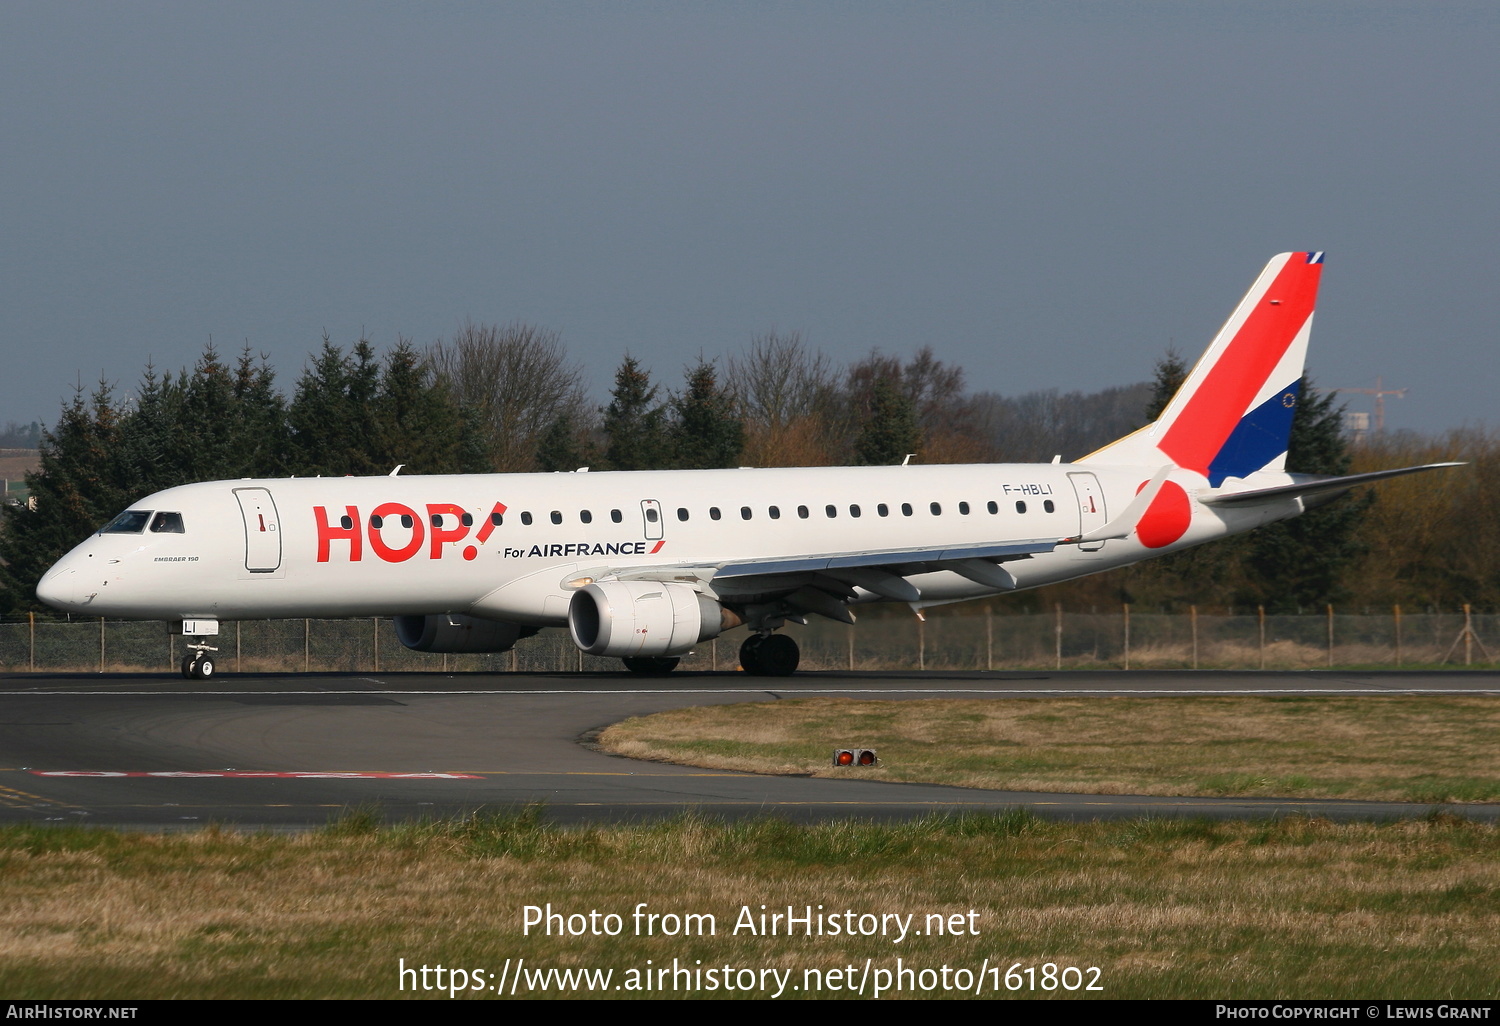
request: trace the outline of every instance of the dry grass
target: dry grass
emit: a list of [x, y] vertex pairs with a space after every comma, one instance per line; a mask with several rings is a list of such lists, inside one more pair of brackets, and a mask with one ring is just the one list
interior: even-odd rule
[[[1001, 964], [1099, 966], [1105, 997], [1495, 997], [1500, 931], [1500, 861], [1496, 828], [1449, 818], [1385, 825], [1340, 825], [1297, 819], [1268, 823], [1161, 821], [1081, 824], [1047, 823], [1019, 812], [882, 826], [845, 822], [804, 828], [768, 819], [727, 825], [692, 818], [665, 825], [573, 830], [546, 828], [532, 815], [377, 830], [359, 816], [335, 831], [289, 838], [218, 833], [160, 836], [14, 828], [0, 832], [0, 990], [12, 998], [394, 997], [398, 992], [397, 961], [499, 971], [506, 959], [526, 957], [530, 966], [628, 969], [679, 961], [752, 968], [828, 969], [873, 958], [875, 967]], [[732, 936], [740, 906], [761, 904], [884, 913], [977, 913], [978, 936], [881, 938]], [[629, 913], [641, 901], [656, 911], [712, 913], [719, 926], [713, 937], [569, 937], [522, 936], [522, 906], [550, 902], [561, 911]]]
[[[873, 701], [825, 698], [680, 709], [622, 722], [604, 730], [598, 741], [604, 749], [637, 758], [725, 769], [927, 782], [1006, 790], [1183, 795], [1330, 797], [1432, 802], [1500, 800], [1500, 699], [1489, 697], [1399, 697], [1349, 698], [1129, 698]], [[832, 748], [855, 745], [877, 748], [882, 764], [873, 770], [838, 769], [829, 765]]]

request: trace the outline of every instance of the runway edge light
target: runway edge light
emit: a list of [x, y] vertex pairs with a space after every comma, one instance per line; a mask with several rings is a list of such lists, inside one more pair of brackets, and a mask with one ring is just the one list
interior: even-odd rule
[[862, 766], [867, 767], [876, 765], [879, 761], [874, 749], [853, 748], [851, 749], [834, 749], [832, 762], [835, 767]]

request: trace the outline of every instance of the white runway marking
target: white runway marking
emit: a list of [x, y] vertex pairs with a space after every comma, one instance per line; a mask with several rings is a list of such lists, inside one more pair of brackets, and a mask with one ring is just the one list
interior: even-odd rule
[[[906, 695], [1087, 696], [1183, 696], [1276, 695], [1299, 696], [1341, 695], [1500, 695], [1500, 688], [1423, 688], [1392, 685], [1387, 687], [1305, 688], [1150, 688], [1140, 689], [1080, 688], [782, 688], [777, 693], [782, 698], [810, 695]], [[434, 690], [372, 690], [267, 691], [259, 690], [223, 691], [0, 691], [0, 697], [292, 697], [353, 695], [362, 696], [383, 695], [412, 697], [433, 696], [485, 696], [494, 697], [590, 695], [768, 695], [765, 688], [681, 689], [642, 689], [604, 688], [600, 689]]]

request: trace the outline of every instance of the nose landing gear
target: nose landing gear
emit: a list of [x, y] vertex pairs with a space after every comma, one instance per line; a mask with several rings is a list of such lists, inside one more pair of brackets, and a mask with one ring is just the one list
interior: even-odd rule
[[790, 676], [795, 672], [800, 660], [800, 651], [795, 641], [785, 634], [753, 634], [742, 643], [740, 650], [740, 663], [746, 673], [761, 676]]

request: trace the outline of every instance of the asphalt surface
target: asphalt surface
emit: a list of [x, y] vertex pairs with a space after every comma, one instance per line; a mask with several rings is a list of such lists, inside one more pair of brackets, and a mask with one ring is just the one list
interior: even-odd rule
[[[295, 829], [322, 825], [349, 809], [372, 809], [392, 820], [452, 816], [541, 802], [553, 822], [618, 822], [672, 816], [691, 809], [718, 816], [772, 814], [798, 820], [911, 817], [924, 814], [1028, 807], [1041, 815], [1079, 819], [1142, 815], [1253, 817], [1298, 813], [1341, 819], [1380, 819], [1426, 815], [1433, 806], [1393, 803], [1288, 799], [1190, 798], [1000, 792], [927, 785], [732, 773], [633, 761], [590, 749], [587, 735], [622, 718], [691, 705], [762, 701], [801, 694], [890, 698], [1233, 694], [1286, 695], [1500, 694], [1500, 674], [1485, 672], [1102, 672], [1038, 673], [804, 673], [788, 679], [748, 678], [739, 673], [678, 674], [652, 680], [625, 674], [243, 674], [203, 682], [146, 674], [0, 674], [0, 823], [77, 823], [170, 830], [218, 822], [246, 828]], [[1473, 819], [1497, 820], [1500, 805], [1448, 806]]]

